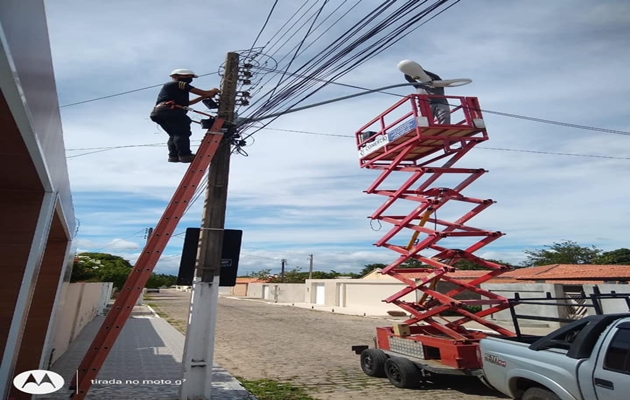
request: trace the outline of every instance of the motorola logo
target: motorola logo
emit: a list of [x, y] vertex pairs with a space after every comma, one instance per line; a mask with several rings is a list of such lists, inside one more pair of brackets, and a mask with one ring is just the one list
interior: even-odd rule
[[31, 370], [20, 373], [13, 380], [13, 385], [19, 390], [25, 393], [32, 394], [47, 394], [55, 392], [59, 390], [63, 387], [65, 382], [62, 376], [52, 371], [44, 370]]

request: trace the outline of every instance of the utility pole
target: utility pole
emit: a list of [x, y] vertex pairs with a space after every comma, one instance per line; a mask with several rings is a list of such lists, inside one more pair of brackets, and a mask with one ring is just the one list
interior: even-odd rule
[[[223, 139], [210, 165], [207, 188], [200, 234], [195, 279], [193, 286], [190, 316], [183, 356], [184, 381], [180, 389], [180, 399], [210, 399], [212, 387], [212, 374], [214, 355], [214, 346], [220, 270], [227, 199], [230, 157], [231, 151], [230, 139], [227, 134]], [[227, 53], [217, 116], [228, 122], [233, 122], [239, 75], [239, 55], [235, 53]]]
[[307, 279], [312, 279], [313, 265], [313, 254], [310, 254], [309, 257], [309, 278]]
[[281, 262], [281, 283], [284, 283], [285, 275], [285, 266], [287, 261], [286, 259], [282, 259]]

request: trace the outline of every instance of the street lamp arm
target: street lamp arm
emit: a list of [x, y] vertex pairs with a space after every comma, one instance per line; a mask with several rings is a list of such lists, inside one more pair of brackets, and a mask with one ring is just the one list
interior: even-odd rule
[[245, 118], [237, 120], [238, 125], [245, 123], [256, 122], [267, 119], [312, 108], [316, 107], [365, 95], [393, 88], [417, 85], [418, 81], [414, 83], [405, 83], [387, 86], [358, 93], [328, 100], [300, 107], [266, 115], [256, 118]]

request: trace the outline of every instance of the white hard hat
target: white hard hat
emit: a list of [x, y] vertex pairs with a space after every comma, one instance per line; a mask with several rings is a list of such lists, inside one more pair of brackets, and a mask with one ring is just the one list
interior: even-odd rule
[[177, 69], [173, 71], [172, 71], [170, 75], [170, 76], [177, 75], [191, 75], [195, 78], [198, 78], [198, 76], [192, 71], [188, 69]]

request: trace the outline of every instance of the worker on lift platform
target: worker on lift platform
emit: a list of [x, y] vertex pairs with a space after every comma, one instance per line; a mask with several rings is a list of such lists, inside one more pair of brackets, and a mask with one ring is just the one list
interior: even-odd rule
[[[188, 163], [192, 162], [195, 156], [190, 150], [191, 120], [187, 115], [187, 107], [201, 101], [211, 99], [219, 93], [220, 89], [201, 90], [191, 85], [192, 80], [199, 77], [193, 71], [186, 69], [176, 69], [170, 74], [172, 81], [164, 84], [158, 95], [156, 104], [150, 115], [151, 120], [159, 124], [169, 136], [167, 144], [169, 153], [167, 162], [177, 162]], [[189, 93], [201, 96], [190, 101]]]
[[[439, 98], [430, 97], [429, 103], [434, 117], [437, 119], [440, 124], [450, 124], [450, 109], [448, 101], [446, 98]], [[413, 85], [417, 90], [417, 94], [444, 96], [445, 94], [444, 87], [435, 87], [429, 84], [418, 83]], [[436, 74], [426, 70], [423, 71], [434, 81], [438, 81], [442, 79]], [[413, 77], [406, 74], [404, 76], [407, 81], [411, 83], [419, 82], [418, 77]]]

